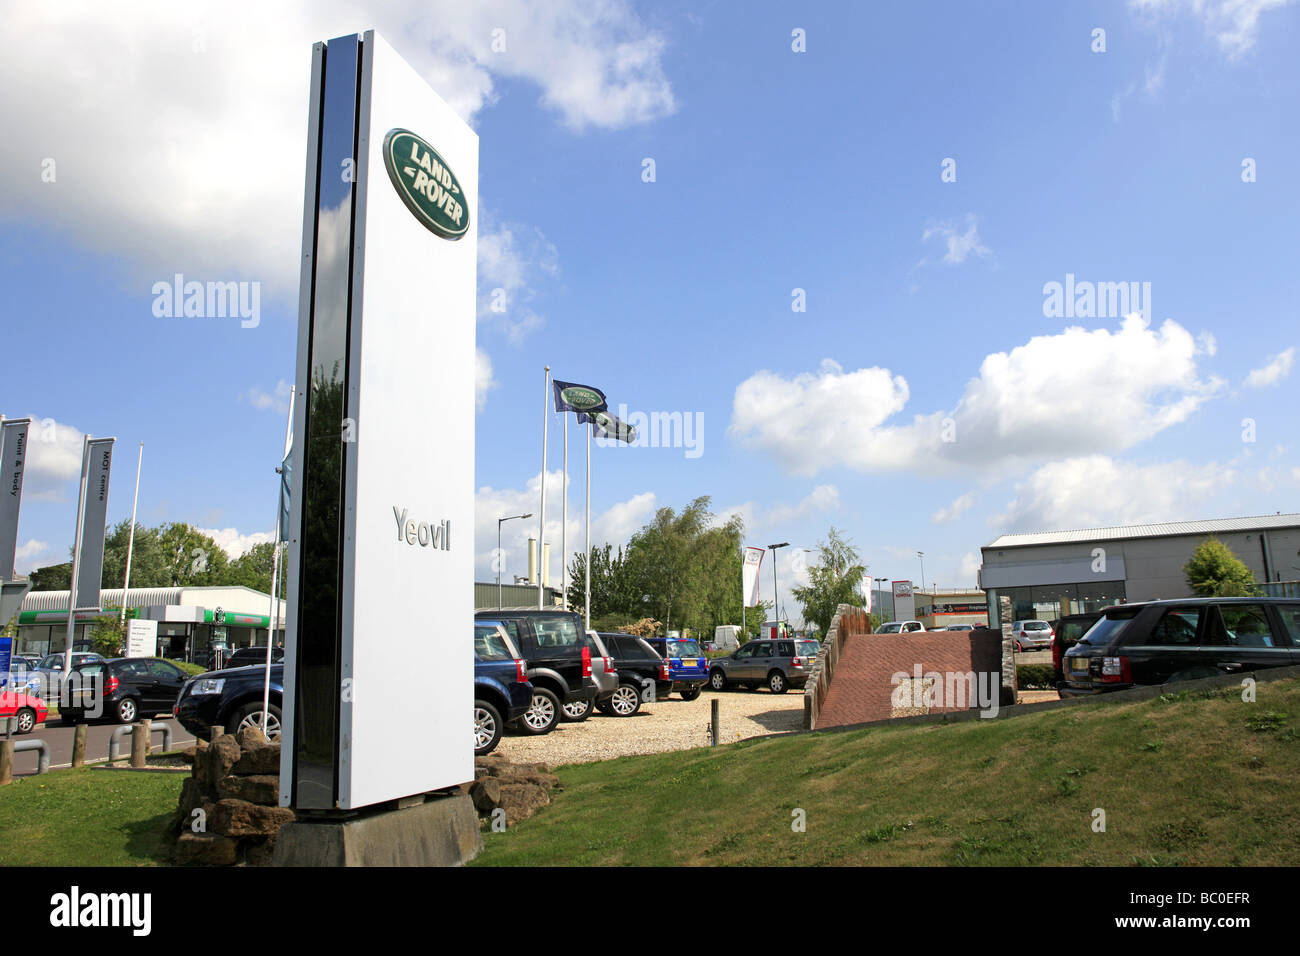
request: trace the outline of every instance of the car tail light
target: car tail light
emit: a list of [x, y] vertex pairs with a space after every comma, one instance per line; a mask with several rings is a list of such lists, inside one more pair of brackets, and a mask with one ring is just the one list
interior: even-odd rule
[[119, 679], [115, 676], [110, 675], [105, 682], [104, 691], [106, 695], [115, 692], [120, 683]]
[[603, 658], [605, 670], [606, 674], [615, 674], [617, 671], [613, 659], [607, 656]]
[[1131, 683], [1130, 661], [1126, 656], [1101, 658], [1101, 677], [1103, 682], [1114, 682]]
[[1054, 670], [1060, 670], [1062, 666], [1062, 650], [1058, 642], [1057, 643], [1054, 639], [1051, 646], [1053, 666]]
[[592, 662], [590, 649], [585, 646], [582, 650], [582, 671], [583, 677], [591, 677], [593, 672], [592, 669]]
[[526, 661], [521, 659], [515, 659], [517, 682], [524, 683], [527, 679], [527, 668]]
[[669, 664], [666, 660], [661, 662], [660, 667], [660, 673], [661, 679], [667, 680], [670, 676], [670, 668]]

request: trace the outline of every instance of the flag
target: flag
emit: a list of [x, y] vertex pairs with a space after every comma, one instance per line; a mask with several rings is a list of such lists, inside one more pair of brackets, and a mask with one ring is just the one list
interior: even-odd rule
[[291, 469], [292, 457], [291, 448], [286, 448], [280, 471], [279, 539], [283, 542], [289, 540]]
[[556, 380], [552, 380], [554, 394], [555, 410], [559, 412], [577, 412], [581, 422], [583, 413], [604, 412], [607, 408], [606, 396], [601, 390], [588, 386]]
[[597, 411], [590, 415], [579, 414], [578, 418], [579, 422], [591, 421], [593, 428], [594, 437], [618, 440], [631, 444], [636, 441], [636, 432], [634, 427], [623, 422], [607, 411]]
[[765, 549], [751, 546], [745, 548], [742, 570], [742, 586], [744, 605], [749, 606], [756, 606], [760, 601], [760, 571]]

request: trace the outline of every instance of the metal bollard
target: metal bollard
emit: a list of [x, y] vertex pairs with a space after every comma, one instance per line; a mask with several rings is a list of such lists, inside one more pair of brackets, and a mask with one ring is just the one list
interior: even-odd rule
[[721, 731], [720, 726], [720, 700], [715, 696], [711, 702], [711, 743], [714, 747], [719, 743]]
[[50, 749], [46, 741], [39, 739], [28, 739], [17, 741], [14, 745], [15, 752], [26, 752], [34, 750], [38, 752], [38, 775], [48, 772], [50, 764]]
[[[123, 725], [116, 728], [110, 737], [109, 756], [110, 762], [120, 759], [121, 753], [121, 739], [128, 733], [132, 733], [136, 727], [132, 725]], [[164, 751], [169, 750], [174, 746], [172, 727], [168, 724], [164, 723], [150, 728], [150, 734], [160, 731], [163, 735], [162, 747]], [[133, 755], [134, 753], [134, 737], [133, 739]], [[149, 723], [147, 720], [142, 723]]]

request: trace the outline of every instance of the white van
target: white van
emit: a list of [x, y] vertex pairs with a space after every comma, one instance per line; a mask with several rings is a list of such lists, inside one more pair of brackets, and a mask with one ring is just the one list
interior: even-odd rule
[[713, 642], [714, 648], [718, 650], [731, 650], [740, 646], [739, 638], [741, 631], [740, 627], [735, 625], [723, 625], [715, 627]]

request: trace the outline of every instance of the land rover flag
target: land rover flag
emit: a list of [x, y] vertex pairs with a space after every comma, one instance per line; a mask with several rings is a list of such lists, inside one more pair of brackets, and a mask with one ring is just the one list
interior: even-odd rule
[[112, 452], [115, 438], [101, 438], [88, 440], [82, 468], [86, 481], [85, 499], [81, 519], [82, 532], [74, 608], [99, 608], [107, 514]]
[[600, 390], [592, 387], [556, 380], [552, 380], [556, 412], [577, 412], [581, 422], [583, 413], [604, 412], [607, 408], [606, 395]]
[[579, 422], [591, 421], [593, 428], [593, 433], [596, 438], [622, 441], [632, 445], [636, 440], [636, 431], [634, 427], [623, 422], [612, 414], [605, 411], [597, 411], [589, 415], [580, 413], [578, 417]]
[[745, 606], [752, 607], [758, 605], [760, 601], [760, 567], [766, 550], [758, 547], [748, 546], [745, 550], [742, 572], [742, 587]]
[[12, 580], [14, 573], [18, 524], [30, 419], [17, 419], [4, 422], [0, 435], [0, 473], [3, 483], [3, 495], [0, 499], [0, 580]]

